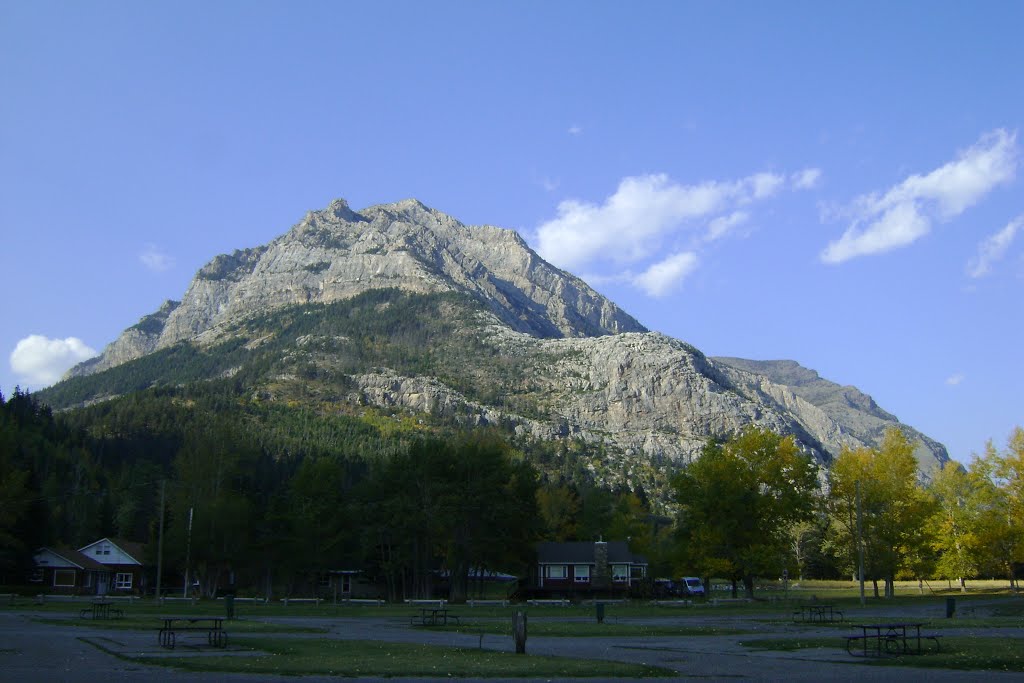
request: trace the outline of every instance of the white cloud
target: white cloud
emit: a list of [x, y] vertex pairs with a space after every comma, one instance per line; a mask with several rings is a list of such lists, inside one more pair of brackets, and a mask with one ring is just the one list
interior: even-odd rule
[[64, 373], [74, 365], [97, 355], [96, 351], [88, 346], [81, 340], [75, 337], [63, 339], [51, 339], [41, 335], [31, 335], [20, 340], [9, 356], [10, 367], [19, 378], [33, 388], [41, 388], [52, 384], [59, 380]]
[[583, 133], [583, 129], [579, 126], [574, 124], [569, 127], [568, 132], [570, 135], [577, 136]]
[[795, 189], [811, 189], [817, 186], [822, 175], [821, 169], [815, 168], [807, 168], [795, 173], [791, 177], [791, 183]]
[[963, 382], [967, 377], [962, 373], [957, 373], [945, 379], [945, 383], [950, 386], [957, 386]]
[[154, 245], [147, 245], [145, 251], [139, 255], [139, 260], [150, 270], [156, 272], [163, 272], [171, 269], [174, 265], [174, 259]]
[[758, 173], [749, 178], [752, 189], [753, 199], [759, 199], [773, 196], [785, 185], [785, 178], [776, 174], [766, 173]]
[[698, 266], [698, 256], [692, 252], [682, 252], [671, 256], [650, 266], [647, 270], [633, 279], [634, 284], [651, 296], [658, 297], [663, 296], [669, 292]]
[[708, 181], [697, 185], [684, 185], [672, 182], [666, 174], [655, 174], [623, 178], [615, 193], [600, 205], [572, 199], [561, 202], [557, 208], [557, 217], [542, 224], [537, 230], [538, 252], [546, 259], [562, 267], [575, 268], [597, 260], [609, 260], [621, 263], [633, 263], [643, 259], [660, 249], [664, 238], [681, 229], [695, 219], [713, 216], [736, 206], [769, 196], [777, 191], [783, 181], [783, 177], [764, 173], [729, 182]]
[[1018, 232], [1024, 225], [1024, 213], [1014, 219], [1001, 230], [990, 236], [979, 244], [977, 255], [970, 260], [967, 266], [968, 277], [979, 278], [991, 273], [992, 264], [1002, 259]]
[[[600, 203], [568, 198], [558, 204], [555, 218], [540, 224], [535, 233], [536, 248], [542, 257], [558, 266], [576, 271], [587, 269], [592, 282], [628, 282], [654, 296], [663, 295], [695, 268], [702, 248], [733, 234], [736, 227], [750, 220], [752, 205], [787, 190], [801, 189], [820, 175], [814, 168], [793, 174], [758, 173], [734, 180], [710, 181], [687, 185], [672, 181], [666, 173], [623, 177], [614, 193]], [[638, 276], [629, 268], [637, 264], [643, 272]]]
[[742, 211], [737, 211], [727, 215], [718, 217], [710, 221], [706, 235], [705, 240], [710, 242], [724, 237], [730, 233], [736, 227], [746, 222], [749, 218], [749, 213]]
[[852, 216], [852, 223], [838, 240], [832, 242], [822, 251], [821, 260], [827, 263], [839, 263], [860, 256], [883, 252], [908, 245], [928, 233], [934, 220], [949, 220], [980, 201], [992, 189], [1013, 179], [1017, 164], [1016, 135], [1000, 129], [982, 136], [976, 144], [960, 153], [957, 158], [925, 175], [912, 175], [883, 194], [874, 193], [857, 197], [843, 213]]

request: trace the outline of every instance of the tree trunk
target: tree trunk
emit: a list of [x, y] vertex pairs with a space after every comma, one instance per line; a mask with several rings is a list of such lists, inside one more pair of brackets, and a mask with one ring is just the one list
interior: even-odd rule
[[754, 595], [754, 577], [749, 575], [743, 577], [743, 581], [747, 598], [753, 599]]
[[874, 596], [876, 599], [879, 598], [879, 593], [878, 582], [877, 578], [873, 578], [872, 580]]

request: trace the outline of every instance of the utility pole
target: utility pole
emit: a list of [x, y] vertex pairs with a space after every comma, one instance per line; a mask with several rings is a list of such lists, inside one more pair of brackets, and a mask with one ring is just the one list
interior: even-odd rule
[[189, 580], [190, 550], [193, 516], [193, 512], [194, 508], [190, 507], [189, 515], [187, 539], [186, 564], [185, 571], [185, 585], [183, 589], [183, 597], [188, 598]]
[[864, 554], [863, 550], [861, 496], [860, 481], [856, 481], [857, 532], [858, 556], [858, 572], [859, 580], [860, 602], [861, 606], [865, 605], [864, 565]]
[[162, 582], [163, 537], [165, 518], [165, 489], [166, 479], [162, 479], [160, 490], [160, 517], [158, 533], [158, 551], [157, 564], [156, 587], [156, 599], [158, 605], [160, 601]]

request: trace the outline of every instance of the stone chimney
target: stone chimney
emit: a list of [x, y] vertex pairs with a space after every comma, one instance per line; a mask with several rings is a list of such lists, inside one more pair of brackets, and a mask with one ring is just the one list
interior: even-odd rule
[[607, 542], [601, 541], [594, 542], [594, 571], [591, 580], [592, 586], [596, 589], [606, 589], [610, 588], [611, 582], [610, 569], [608, 555], [608, 546]]

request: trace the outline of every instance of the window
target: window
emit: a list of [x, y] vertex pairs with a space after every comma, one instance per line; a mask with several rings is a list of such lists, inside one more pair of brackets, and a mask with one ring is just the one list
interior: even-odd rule
[[111, 555], [111, 547], [109, 543], [104, 543], [96, 547], [95, 551], [95, 555], [99, 556], [104, 555]]
[[574, 578], [575, 582], [585, 583], [590, 581], [590, 565], [574, 565]]
[[29, 581], [33, 583], [42, 583], [44, 579], [44, 569], [40, 567], [41, 568], [34, 568], [29, 576]]
[[87, 588], [91, 587], [93, 583], [93, 572], [90, 571], [85, 574], [83, 586]]
[[56, 587], [73, 587], [76, 585], [75, 576], [75, 570], [60, 569], [54, 570], [54, 578], [53, 585]]
[[347, 594], [351, 592], [351, 576], [347, 574], [342, 575], [342, 582], [341, 589], [342, 593]]
[[567, 565], [545, 565], [545, 578], [556, 579], [563, 579], [567, 578]]
[[132, 587], [133, 575], [130, 573], [116, 573], [115, 587], [119, 590], [130, 590]]
[[612, 577], [613, 581], [626, 582], [629, 577], [629, 565], [617, 564], [612, 566]]

